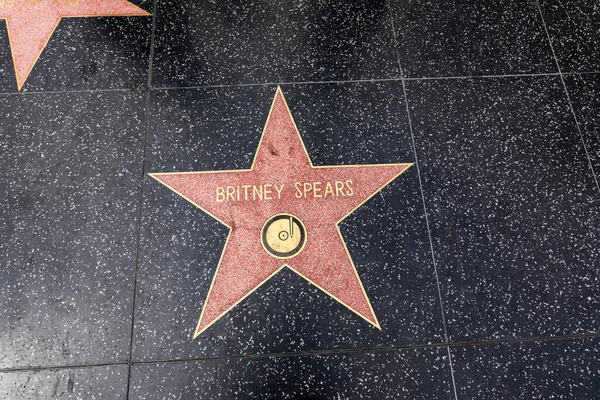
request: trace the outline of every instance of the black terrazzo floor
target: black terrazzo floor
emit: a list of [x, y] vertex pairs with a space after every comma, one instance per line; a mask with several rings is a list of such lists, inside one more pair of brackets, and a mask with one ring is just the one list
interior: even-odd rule
[[[483, 1], [339, 0], [282, 2], [133, 0], [154, 17], [65, 19], [60, 23], [22, 90], [18, 92], [5, 24], [0, 22], [0, 326], [0, 399], [600, 399], [600, 3], [596, 0]], [[416, 163], [413, 167], [343, 221], [340, 229], [383, 330], [379, 331], [290, 270], [281, 271], [193, 341], [192, 336], [228, 234], [228, 228], [146, 176], [151, 172], [249, 169], [278, 84], [283, 91], [314, 165]]]

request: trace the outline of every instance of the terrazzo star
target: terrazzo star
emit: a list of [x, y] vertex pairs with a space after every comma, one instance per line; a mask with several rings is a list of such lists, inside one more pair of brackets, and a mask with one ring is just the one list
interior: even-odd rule
[[[274, 98], [252, 166], [250, 170], [159, 173], [149, 174], [154, 178], [228, 227], [230, 232], [194, 334], [195, 338], [284, 267], [291, 269], [374, 326], [381, 329], [337, 225], [351, 213], [409, 168], [412, 164], [362, 165], [340, 166], [313, 166], [280, 88], [278, 88]], [[260, 189], [262, 193], [247, 201], [253, 191]], [[269, 197], [265, 199], [265, 189], [269, 190]], [[325, 192], [335, 193], [339, 194], [324, 196]]]
[[150, 14], [129, 2], [124, 0], [0, 0], [0, 19], [5, 19], [19, 91], [21, 89], [38, 59], [61, 19], [68, 17], [134, 16], [149, 16]]

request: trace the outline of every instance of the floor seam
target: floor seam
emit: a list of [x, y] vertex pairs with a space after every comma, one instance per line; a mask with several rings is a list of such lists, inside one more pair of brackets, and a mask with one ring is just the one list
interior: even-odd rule
[[[439, 309], [442, 320], [443, 328], [444, 341], [447, 345], [449, 340], [443, 299], [437, 267], [431, 234], [427, 211], [419, 163], [418, 159], [416, 143], [413, 131], [412, 121], [406, 88], [404, 72], [402, 66], [398, 49], [398, 44], [396, 32], [393, 19], [393, 11], [391, 5], [391, 0], [386, 0], [388, 8], [397, 60], [400, 74], [400, 78], [411, 140], [415, 164], [419, 185], [419, 190], [421, 195], [422, 205], [430, 248], [431, 260], [433, 264], [434, 273], [438, 296]], [[454, 372], [450, 347], [447, 347], [448, 359], [448, 366], [450, 370], [450, 374], [454, 399], [458, 400], [458, 395]]]
[[545, 31], [550, 48], [557, 67], [559, 76], [567, 99], [568, 105], [571, 111], [586, 157], [588, 161], [588, 165], [595, 183], [597, 192], [600, 194], [600, 185], [595, 171], [593, 165], [581, 128], [564, 79], [557, 56], [543, 15], [539, 1], [536, 1], [536, 5]]
[[131, 370], [133, 363], [133, 350], [135, 322], [135, 314], [137, 291], [138, 275], [140, 264], [141, 242], [143, 208], [143, 204], [145, 185], [145, 178], [147, 151], [147, 146], [149, 131], [150, 112], [151, 100], [151, 92], [152, 68], [154, 48], [154, 41], [156, 21], [157, 0], [153, 0], [152, 19], [149, 58], [148, 76], [146, 93], [145, 116], [144, 135], [142, 159], [142, 171], [140, 189], [139, 207], [137, 233], [136, 254], [133, 289], [131, 313], [131, 323], [128, 366], [126, 392], [126, 399], [130, 399], [131, 381]]
[[97, 93], [116, 92], [120, 92], [143, 93], [148, 89], [144, 87], [140, 87], [138, 88], [116, 88], [94, 89], [63, 90], [35, 91], [9, 92], [4, 93], [0, 93], [0, 97], [3, 96], [23, 96], [34, 95], [49, 94], [64, 94], [91, 93]]
[[[411, 81], [429, 80], [474, 79], [481, 79], [531, 77], [558, 76], [558, 72], [540, 73], [508, 74], [504, 75], [476, 75], [454, 76], [426, 77], [403, 77], [403, 72], [400, 68], [400, 77], [392, 78], [376, 78], [358, 79], [336, 80], [312, 81], [281, 81], [271, 82], [249, 83], [217, 84], [197, 85], [175, 86], [157, 86], [150, 88], [153, 90], [161, 90], [202, 89], [230, 88], [243, 87], [274, 86], [281, 85], [301, 85], [324, 84], [368, 83], [383, 82], [397, 82], [402, 80]], [[587, 72], [593, 74], [597, 72]]]
[[103, 367], [107, 367], [126, 366], [128, 362], [116, 362], [114, 363], [106, 363], [84, 364], [63, 365], [49, 366], [42, 366], [26, 367], [12, 368], [0, 369], [0, 373], [10, 373], [25, 372], [48, 371], [70, 369], [90, 368]]
[[[480, 347], [502, 345], [519, 345], [531, 343], [600, 339], [600, 332], [596, 333], [554, 336], [536, 336], [521, 338], [510, 338], [473, 341], [428, 343], [378, 347], [328, 349], [309, 351], [254, 354], [249, 354], [181, 358], [177, 359], [156, 359], [132, 361], [132, 365], [141, 365], [175, 363], [202, 361], [210, 361], [244, 359], [255, 360], [259, 359], [313, 356], [339, 355], [412, 350], [425, 349], [434, 349]], [[0, 369], [0, 373], [69, 369], [103, 367], [120, 366], [128, 366], [129, 362], [115, 362], [113, 363], [102, 363], [44, 366], [25, 367]]]
[[447, 80], [492, 79], [534, 77], [554, 76], [589, 75], [600, 74], [600, 71], [568, 72], [529, 73], [517, 74], [491, 75], [436, 76], [410, 77], [359, 79], [312, 81], [267, 82], [257, 83], [212, 84], [208, 85], [174, 86], [151, 86], [151, 81], [153, 62], [153, 56], [149, 65], [148, 80], [145, 87], [133, 88], [78, 89], [70, 90], [61, 90], [9, 92], [0, 93], [0, 96], [20, 96], [47, 94], [81, 93], [116, 92], [137, 92], [142, 93], [147, 90], [156, 91], [225, 88], [270, 86], [284, 85], [338, 84], [357, 83], [396, 82], [403, 80], [408, 81]]

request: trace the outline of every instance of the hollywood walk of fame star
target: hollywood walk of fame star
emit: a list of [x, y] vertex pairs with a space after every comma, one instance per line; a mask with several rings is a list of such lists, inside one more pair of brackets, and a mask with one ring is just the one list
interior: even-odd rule
[[278, 87], [251, 169], [247, 170], [159, 173], [149, 174], [155, 179], [229, 227], [230, 231], [194, 334], [195, 338], [231, 309], [283, 268], [288, 267], [379, 329], [379, 324], [339, 230], [338, 223], [382, 189], [413, 164], [398, 164], [335, 166], [313, 166], [282, 93]]
[[47, 43], [62, 18], [71, 17], [131, 16], [149, 16], [150, 14], [126, 0], [0, 0], [0, 19], [5, 19], [17, 81], [18, 89], [21, 89]]

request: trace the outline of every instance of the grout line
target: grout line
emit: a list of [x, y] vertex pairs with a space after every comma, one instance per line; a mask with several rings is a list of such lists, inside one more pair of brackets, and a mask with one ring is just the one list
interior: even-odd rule
[[[422, 203], [430, 248], [431, 258], [433, 265], [435, 280], [437, 288], [440, 310], [443, 326], [444, 341], [447, 345], [449, 342], [449, 337], [447, 331], [447, 324], [443, 302], [443, 299], [437, 265], [434, 250], [425, 198], [419, 161], [418, 159], [416, 142], [414, 136], [412, 125], [412, 120], [410, 112], [406, 87], [404, 79], [402, 81], [402, 87], [407, 115], [409, 124], [409, 128], [415, 161], [415, 165], [417, 172]], [[455, 400], [458, 400], [457, 392], [452, 361], [449, 348], [448, 347], [449, 365], [454, 393]]]
[[150, 45], [149, 56], [148, 73], [147, 86], [147, 90], [152, 90], [151, 82], [152, 84], [153, 61], [155, 44], [156, 20], [156, 16], [158, 5], [158, 0], [154, 0], [153, 5], [151, 25], [151, 32]]
[[534, 73], [512, 74], [499, 74], [477, 75], [453, 76], [427, 77], [407, 77], [403, 79], [409, 81], [430, 80], [451, 80], [468, 79], [491, 78], [499, 78], [532, 77], [555, 76], [560, 74], [556, 72], [549, 72], [547, 73]]
[[451, 374], [451, 380], [453, 388], [455, 400], [458, 400], [458, 392], [455, 377], [452, 358], [451, 347], [452, 346], [447, 346], [446, 348]]
[[[437, 288], [439, 305], [443, 326], [444, 341], [447, 345], [449, 341], [447, 330], [447, 326], [438, 272], [429, 222], [421, 175], [419, 162], [417, 152], [416, 142], [414, 136], [412, 122], [408, 100], [404, 75], [397, 46], [397, 37], [393, 20], [393, 15], [390, 0], [386, 0], [390, 17], [396, 53], [401, 80], [402, 88], [408, 121], [409, 130], [412, 144], [419, 185], [420, 192], [430, 248], [431, 258], [433, 265], [435, 279]], [[448, 357], [448, 363], [454, 395], [454, 399], [458, 400], [458, 396], [451, 354], [450, 347], [447, 347]]]
[[92, 364], [72, 365], [50, 366], [44, 367], [40, 366], [36, 367], [28, 367], [12, 368], [0, 369], [0, 373], [6, 373], [27, 372], [48, 371], [70, 369], [78, 369], [100, 367], [110, 367], [123, 366], [127, 365], [127, 362], [118, 362], [114, 363], [100, 363]]
[[592, 161], [587, 148], [583, 134], [568, 91], [560, 65], [558, 61], [546, 23], [540, 6], [538, 1], [536, 1], [536, 5], [543, 24], [550, 47], [555, 61], [562, 84], [566, 95], [569, 106], [575, 122], [576, 126], [586, 157], [587, 157], [589, 169], [590, 169], [598, 191], [600, 194], [600, 185], [597, 177], [593, 167]]
[[138, 276], [140, 257], [140, 249], [142, 222], [143, 201], [145, 185], [145, 172], [147, 144], [149, 121], [150, 93], [149, 89], [146, 94], [145, 130], [144, 135], [142, 161], [142, 170], [139, 205], [138, 216], [135, 265], [131, 312], [131, 323], [129, 351], [127, 382], [127, 394], [126, 399], [129, 399], [129, 395], [131, 376], [131, 368], [133, 361], [133, 347], [135, 320], [135, 312]]
[[195, 85], [189, 86], [171, 86], [153, 87], [152, 90], [167, 90], [190, 89], [226, 88], [245, 87], [267, 86], [288, 85], [331, 84], [354, 83], [385, 82], [392, 82], [398, 80], [398, 78], [378, 78], [376, 79], [356, 79], [340, 80], [318, 81], [304, 81], [272, 82], [250, 83], [226, 84]]
[[393, 44], [396, 55], [400, 77], [401, 80], [404, 80], [404, 72], [401, 64], [400, 59], [398, 48], [398, 42], [397, 35], [395, 29], [393, 13], [391, 5], [390, 0], [386, 0], [386, 3], [388, 10], [394, 43]]
[[144, 92], [147, 90], [155, 91], [201, 89], [226, 88], [289, 85], [333, 84], [391, 82], [395, 82], [403, 80], [408, 81], [447, 80], [501, 78], [537, 77], [567, 75], [587, 75], [600, 74], [600, 71], [566, 72], [517, 74], [495, 75], [476, 75], [454, 76], [426, 77], [409, 77], [366, 79], [319, 81], [300, 81], [227, 84], [202, 85], [192, 86], [177, 86], [151, 87], [152, 70], [153, 62], [154, 39], [151, 39], [151, 57], [149, 65], [148, 81], [145, 88], [119, 88], [97, 89], [66, 90], [46, 91], [29, 91], [0, 93], [0, 97], [5, 96], [45, 94], [84, 93], [107, 92]]
[[[444, 349], [491, 346], [506, 345], [518, 345], [532, 343], [600, 339], [600, 333], [571, 335], [537, 337], [494, 339], [488, 340], [441, 343], [431, 343], [378, 347], [329, 349], [310, 351], [256, 354], [248, 355], [235, 355], [194, 357], [175, 359], [161, 359], [133, 361], [131, 365], [140, 365], [163, 364], [208, 361], [233, 360], [241, 359], [256, 360], [272, 358], [282, 358], [306, 356], [348, 355], [366, 353], [399, 351], [425, 349]], [[35, 367], [12, 368], [0, 369], [1, 373], [70, 369], [120, 366], [127, 366], [129, 362], [118, 362], [114, 363], [106, 363]]]
[[585, 71], [581, 72], [561, 72], [562, 75], [591, 75], [600, 74], [600, 71]]
[[[413, 344], [393, 346], [353, 348], [331, 349], [297, 352], [292, 352], [272, 353], [248, 355], [190, 358], [187, 360], [221, 359], [242, 358], [259, 358], [282, 357], [313, 355], [323, 355], [343, 353], [343, 354], [350, 353], [375, 352], [388, 351], [418, 349], [453, 348], [517, 344], [574, 340], [600, 339], [600, 332], [595, 333], [568, 335], [544, 336], [536, 336], [521, 338], [509, 338], [497, 339], [475, 340], [459, 342]], [[177, 362], [182, 360], [172, 360], [163, 360], [137, 361], [133, 364], [144, 364], [160, 362]]]
[[47, 95], [54, 94], [83, 93], [91, 93], [114, 92], [137, 92], [142, 93], [147, 90], [144, 88], [110, 88], [106, 89], [92, 89], [70, 90], [41, 91], [32, 91], [12, 92], [0, 93], [0, 96], [25, 96], [30, 95], [49, 94]]
[[[232, 88], [239, 87], [269, 86], [282, 85], [299, 85], [322, 84], [366, 83], [373, 82], [394, 82], [404, 80], [409, 81], [432, 80], [467, 79], [500, 78], [529, 77], [558, 76], [559, 74], [554, 72], [549, 73], [542, 73], [495, 75], [479, 75], [457, 76], [425, 77], [406, 77], [392, 78], [370, 79], [357, 79], [341, 80], [319, 81], [299, 81], [277, 82], [248, 83], [234, 84], [193, 85], [191, 86], [162, 86], [152, 87], [152, 90], [167, 90], [190, 89]], [[403, 72], [400, 65], [400, 73], [402, 76]], [[590, 73], [597, 73], [595, 72], [587, 72]]]
[[134, 338], [135, 318], [136, 298], [137, 292], [138, 274], [140, 262], [140, 252], [144, 195], [146, 167], [147, 149], [150, 115], [151, 90], [152, 68], [154, 49], [154, 41], [156, 21], [157, 0], [154, 0], [153, 4], [152, 17], [151, 37], [150, 41], [149, 62], [148, 76], [146, 93], [145, 122], [145, 128], [143, 145], [141, 182], [138, 221], [135, 268], [134, 275], [134, 280], [131, 313], [131, 323], [128, 366], [127, 378], [126, 399], [130, 399], [131, 381], [131, 369], [133, 362], [133, 348]]

